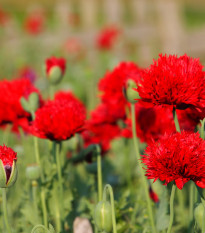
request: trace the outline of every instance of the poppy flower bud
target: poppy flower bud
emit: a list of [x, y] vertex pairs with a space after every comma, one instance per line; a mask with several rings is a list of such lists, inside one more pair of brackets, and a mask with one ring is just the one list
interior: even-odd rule
[[203, 204], [201, 203], [199, 204], [198, 204], [194, 210], [194, 217], [198, 227], [201, 229], [202, 229], [203, 216], [204, 208]]
[[65, 70], [66, 66], [66, 62], [65, 59], [61, 58], [52, 57], [46, 60], [46, 74], [48, 79], [51, 84], [57, 84], [62, 80]]
[[131, 79], [129, 79], [126, 84], [126, 87], [124, 91], [125, 96], [128, 102], [133, 103], [135, 103], [139, 100], [135, 100], [140, 98], [140, 97], [137, 91], [133, 89], [136, 88], [137, 88], [137, 86], [135, 82], [136, 81], [134, 81]]
[[29, 165], [26, 169], [26, 176], [29, 180], [34, 181], [32, 180], [37, 180], [40, 176], [41, 170], [40, 172], [40, 167], [36, 164], [32, 164], [34, 165]]
[[0, 146], [0, 188], [6, 188], [11, 186], [16, 182], [17, 176], [17, 170], [16, 161], [17, 159], [16, 154], [18, 154], [11, 149], [12, 148], [7, 147], [4, 145], [5, 146]]
[[107, 201], [102, 201], [98, 203], [95, 209], [95, 223], [99, 231], [106, 231], [104, 232], [108, 233], [112, 231], [112, 215], [111, 206], [109, 202]]

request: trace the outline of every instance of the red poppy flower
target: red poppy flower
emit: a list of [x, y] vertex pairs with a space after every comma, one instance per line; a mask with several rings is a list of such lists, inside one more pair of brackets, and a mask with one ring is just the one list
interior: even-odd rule
[[[173, 118], [172, 111], [168, 108], [157, 107], [153, 108], [146, 108], [141, 105], [142, 104], [136, 103], [135, 106], [136, 124], [136, 128], [137, 136], [139, 137], [142, 142], [146, 142], [148, 143], [154, 139], [155, 141], [160, 139], [160, 138], [164, 136], [165, 133], [169, 133], [168, 134], [176, 132], [175, 126]], [[127, 138], [131, 138], [132, 136], [132, 131], [131, 127], [132, 127], [131, 119], [130, 118], [125, 121], [126, 126], [122, 131], [122, 136]]]
[[64, 74], [66, 67], [66, 60], [63, 58], [57, 58], [53, 56], [53, 57], [48, 58], [46, 61], [46, 71], [47, 75], [49, 75], [52, 69], [52, 68], [57, 67], [59, 67], [62, 73], [63, 74]]
[[105, 104], [100, 104], [95, 110], [91, 112], [91, 119], [90, 119], [86, 122], [85, 129], [86, 129], [82, 134], [84, 141], [86, 147], [91, 144], [99, 144], [101, 145], [102, 155], [110, 149], [110, 142], [115, 138], [119, 136], [120, 136], [120, 130], [119, 126], [115, 123], [115, 119], [113, 119], [113, 117], [109, 112], [109, 110]]
[[165, 56], [159, 55], [159, 59], [152, 64], [149, 69], [147, 69], [144, 71], [142, 80], [140, 84], [137, 89], [142, 100], [150, 105], [170, 105], [176, 108], [181, 109], [185, 109], [189, 107], [193, 107], [198, 108], [205, 106], [205, 78], [203, 70], [203, 66], [200, 64], [199, 59], [196, 59], [189, 57], [185, 53], [185, 55], [178, 57], [174, 55]]
[[103, 49], [107, 50], [111, 49], [116, 41], [117, 37], [119, 36], [120, 32], [117, 28], [113, 27], [109, 27], [104, 29], [100, 32], [100, 33], [97, 38], [97, 46], [99, 49]]
[[189, 133], [182, 131], [182, 134], [178, 133], [166, 136], [158, 141], [150, 143], [145, 151], [145, 154], [142, 159], [143, 163], [147, 165], [146, 176], [150, 179], [165, 181], [165, 185], [170, 182], [174, 181], [179, 189], [183, 188], [184, 184], [190, 180], [193, 180], [200, 188], [205, 188], [205, 142], [198, 133]]
[[0, 124], [9, 123], [17, 123], [19, 119], [26, 118], [30, 117], [30, 114], [23, 109], [20, 102], [21, 97], [25, 97], [27, 99], [29, 95], [33, 92], [35, 92], [39, 94], [40, 95], [38, 90], [34, 87], [28, 79], [17, 79], [12, 81], [4, 80], [0, 81], [0, 94], [1, 98], [0, 105]]
[[1, 8], [0, 9], [0, 26], [5, 26], [9, 19], [9, 15]]
[[4, 145], [2, 147], [0, 144], [0, 160], [2, 160], [4, 166], [7, 165], [11, 166], [12, 167], [14, 159], [15, 160], [17, 160], [17, 153], [15, 152], [10, 148]]
[[108, 106], [109, 111], [110, 115], [111, 115], [116, 118], [116, 120], [120, 119], [124, 119], [126, 115], [126, 108], [128, 104], [127, 100], [123, 94], [123, 88], [125, 88], [128, 80], [131, 79], [138, 83], [141, 77], [141, 70], [138, 66], [131, 62], [122, 62], [112, 71], [111, 72], [107, 72], [105, 76], [100, 80], [99, 85], [99, 90], [102, 92], [101, 97], [102, 102]]
[[54, 101], [49, 101], [41, 108], [36, 111], [36, 116], [32, 126], [33, 134], [41, 138], [47, 138], [51, 140], [56, 140], [58, 141], [65, 140], [71, 137], [76, 133], [81, 131], [84, 125], [85, 117], [85, 109], [82, 103], [71, 93], [59, 92], [61, 93], [56, 94]]

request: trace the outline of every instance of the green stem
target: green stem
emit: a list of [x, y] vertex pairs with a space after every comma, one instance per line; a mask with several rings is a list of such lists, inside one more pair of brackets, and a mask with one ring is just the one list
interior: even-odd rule
[[38, 185], [36, 181], [34, 181], [36, 180], [32, 181], [32, 190], [33, 204], [35, 213], [38, 219], [38, 213], [37, 198], [37, 194], [36, 196], [37, 190], [37, 185]]
[[56, 197], [57, 201], [58, 209], [56, 216], [57, 224], [57, 228], [60, 229], [59, 233], [61, 230], [61, 221], [64, 216], [63, 199], [63, 184], [61, 168], [60, 157], [60, 144], [61, 143], [53, 141], [54, 145], [55, 143], [54, 148], [55, 157], [57, 168], [58, 179], [59, 193], [60, 191], [59, 196]]
[[204, 129], [205, 121], [205, 117], [202, 121], [201, 119], [201, 137], [204, 141]]
[[114, 200], [114, 196], [113, 191], [111, 185], [107, 184], [106, 184], [103, 191], [103, 201], [106, 201], [107, 199], [107, 191], [110, 197], [110, 200], [112, 212], [112, 221], [113, 229], [113, 233], [117, 233], [116, 220], [115, 213]]
[[189, 189], [190, 188], [189, 203], [189, 232], [191, 233], [192, 231], [193, 218], [194, 214], [193, 214], [195, 199], [195, 186], [193, 182], [191, 182], [190, 185]]
[[176, 189], [176, 185], [174, 184], [173, 183], [172, 187], [170, 199], [170, 219], [168, 228], [167, 233], [171, 233], [171, 230], [174, 218], [174, 198]]
[[45, 227], [48, 227], [48, 221], [47, 212], [45, 198], [45, 192], [44, 188], [41, 188], [41, 200], [42, 208], [43, 216], [43, 220]]
[[57, 170], [59, 183], [60, 195], [61, 195], [60, 197], [62, 201], [63, 195], [63, 187], [62, 174], [61, 170], [60, 155], [60, 143], [53, 142], [56, 143], [56, 152], [55, 154], [56, 158]]
[[98, 201], [100, 202], [102, 199], [102, 171], [101, 156], [100, 149], [99, 145], [95, 146], [97, 147], [97, 168], [98, 184]]
[[181, 132], [178, 120], [177, 116], [176, 109], [177, 108], [173, 107], [173, 116], [175, 124], [176, 130], [176, 131], [180, 133]]
[[5, 130], [4, 128], [3, 139], [3, 144], [6, 144], [4, 145], [8, 144], [9, 135], [11, 131], [12, 127], [12, 124], [7, 124]]
[[131, 106], [131, 111], [132, 125], [132, 129], [134, 145], [136, 153], [139, 166], [142, 178], [144, 189], [147, 205], [149, 217], [152, 228], [152, 232], [155, 233], [157, 232], [156, 227], [154, 221], [153, 213], [152, 209], [151, 202], [149, 195], [149, 191], [148, 182], [145, 176], [145, 174], [144, 170], [140, 161], [141, 159], [139, 148], [136, 131], [136, 125], [135, 108], [135, 104], [132, 103]]
[[12, 232], [8, 222], [8, 218], [7, 207], [7, 203], [6, 192], [6, 188], [2, 188], [2, 193], [3, 203], [3, 207], [4, 219], [7, 231], [7, 233], [11, 233]]

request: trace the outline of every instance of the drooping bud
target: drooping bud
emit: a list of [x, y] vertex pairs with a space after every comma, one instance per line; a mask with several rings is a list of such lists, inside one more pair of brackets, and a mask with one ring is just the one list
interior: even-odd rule
[[194, 212], [194, 217], [198, 227], [201, 229], [202, 229], [203, 218], [203, 214], [205, 210], [205, 209], [202, 203], [200, 203], [195, 207]]
[[106, 231], [104, 232], [108, 233], [112, 231], [112, 212], [110, 203], [107, 201], [102, 201], [98, 203], [95, 209], [95, 223], [99, 231]]
[[46, 60], [46, 74], [48, 79], [51, 84], [57, 84], [62, 80], [64, 73], [65, 73], [66, 63], [65, 59], [61, 58], [52, 57]]
[[126, 84], [126, 86], [124, 90], [124, 94], [128, 102], [133, 103], [135, 103], [139, 100], [135, 100], [137, 99], [141, 98], [140, 97], [138, 93], [135, 89], [137, 88], [137, 84], [131, 79], [129, 79]]
[[34, 181], [32, 180], [37, 180], [40, 176], [41, 172], [40, 168], [38, 164], [32, 164], [34, 165], [29, 165], [26, 169], [26, 176], [29, 180]]
[[11, 148], [4, 146], [0, 146], [0, 188], [6, 188], [11, 186], [16, 182], [17, 176], [18, 170], [17, 172], [16, 159], [16, 152], [14, 152]]

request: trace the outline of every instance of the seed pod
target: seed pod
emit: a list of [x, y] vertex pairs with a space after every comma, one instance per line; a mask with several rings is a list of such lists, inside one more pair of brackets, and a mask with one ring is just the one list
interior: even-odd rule
[[104, 232], [108, 233], [112, 231], [112, 215], [111, 206], [109, 202], [107, 201], [102, 201], [98, 203], [95, 209], [95, 223], [99, 231], [106, 231]]

